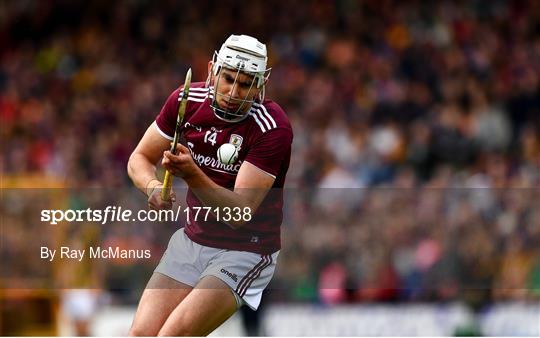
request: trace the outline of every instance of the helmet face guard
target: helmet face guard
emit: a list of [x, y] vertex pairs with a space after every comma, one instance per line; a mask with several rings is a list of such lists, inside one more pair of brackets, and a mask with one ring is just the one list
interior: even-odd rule
[[[238, 36], [232, 34], [222, 46], [219, 52], [215, 52], [212, 61], [212, 70], [208, 76], [206, 85], [210, 90], [212, 100], [211, 105], [215, 115], [220, 119], [229, 122], [238, 122], [246, 118], [253, 103], [257, 101], [263, 102], [265, 94], [265, 84], [270, 74], [271, 69], [266, 69], [266, 49], [265, 45], [259, 42], [254, 38], [244, 35]], [[219, 93], [219, 84], [225, 68], [235, 74], [233, 83], [231, 84], [233, 93], [239, 83], [239, 78], [242, 73], [251, 77], [251, 82], [246, 94], [243, 98], [234, 98], [229, 95]], [[256, 96], [252, 94], [254, 90], [259, 90], [259, 94]], [[225, 104], [220, 105], [220, 101]]]

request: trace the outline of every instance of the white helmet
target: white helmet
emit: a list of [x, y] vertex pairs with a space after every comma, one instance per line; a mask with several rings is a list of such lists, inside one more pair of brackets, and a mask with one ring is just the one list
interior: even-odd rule
[[[255, 99], [246, 100], [254, 85], [260, 92], [258, 99], [261, 103], [264, 99], [265, 89], [265, 83], [269, 76], [271, 68], [267, 68], [267, 53], [266, 46], [255, 38], [245, 35], [231, 35], [223, 44], [218, 52], [214, 52], [212, 71], [214, 76], [221, 76], [220, 71], [222, 67], [236, 71], [236, 75], [233, 86], [237, 85], [238, 76], [241, 72], [253, 76], [253, 81], [246, 97], [240, 100], [236, 99], [228, 98], [229, 102], [233, 100], [238, 102], [239, 106], [235, 111], [231, 111], [218, 105], [217, 100], [218, 91], [217, 86], [220, 80], [215, 81], [213, 89], [213, 100], [211, 105], [216, 116], [221, 119], [230, 122], [237, 122], [244, 119], [247, 115], [247, 113]], [[207, 86], [210, 86], [210, 73], [207, 82]]]

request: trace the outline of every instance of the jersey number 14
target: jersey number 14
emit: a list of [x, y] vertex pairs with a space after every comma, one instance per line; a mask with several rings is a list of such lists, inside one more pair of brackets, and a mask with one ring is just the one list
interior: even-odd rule
[[206, 143], [210, 142], [212, 145], [213, 147], [216, 143], [217, 133], [209, 130], [210, 131], [206, 131], [204, 138], [204, 142]]

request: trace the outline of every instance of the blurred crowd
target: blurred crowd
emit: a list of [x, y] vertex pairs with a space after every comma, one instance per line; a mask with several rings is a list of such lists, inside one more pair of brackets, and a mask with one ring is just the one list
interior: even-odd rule
[[186, 69], [193, 66], [195, 80], [205, 81], [211, 54], [230, 33], [249, 33], [268, 43], [272, 70], [267, 96], [280, 104], [289, 115], [295, 134], [293, 156], [288, 176], [288, 202], [284, 228], [282, 261], [273, 284], [286, 299], [328, 302], [470, 299], [476, 305], [488, 300], [529, 298], [540, 295], [540, 132], [540, 1], [399, 1], [395, 0], [264, 2], [244, 3], [230, 0], [189, 2], [185, 1], [58, 1], [13, 1], [0, 3], [0, 108], [2, 148], [1, 172], [4, 177], [37, 174], [64, 180], [69, 187], [130, 187], [126, 171], [127, 158], [169, 94], [183, 82]]

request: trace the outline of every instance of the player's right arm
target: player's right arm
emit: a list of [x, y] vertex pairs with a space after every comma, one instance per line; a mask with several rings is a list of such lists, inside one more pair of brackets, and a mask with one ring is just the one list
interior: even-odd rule
[[153, 123], [146, 131], [144, 135], [130, 157], [128, 163], [127, 168], [128, 174], [136, 187], [148, 196], [149, 206], [154, 209], [170, 209], [175, 198], [174, 193], [171, 193], [171, 201], [162, 201], [160, 194], [162, 183], [156, 178], [156, 166], [165, 150], [169, 149], [170, 145], [170, 141], [162, 137]]

